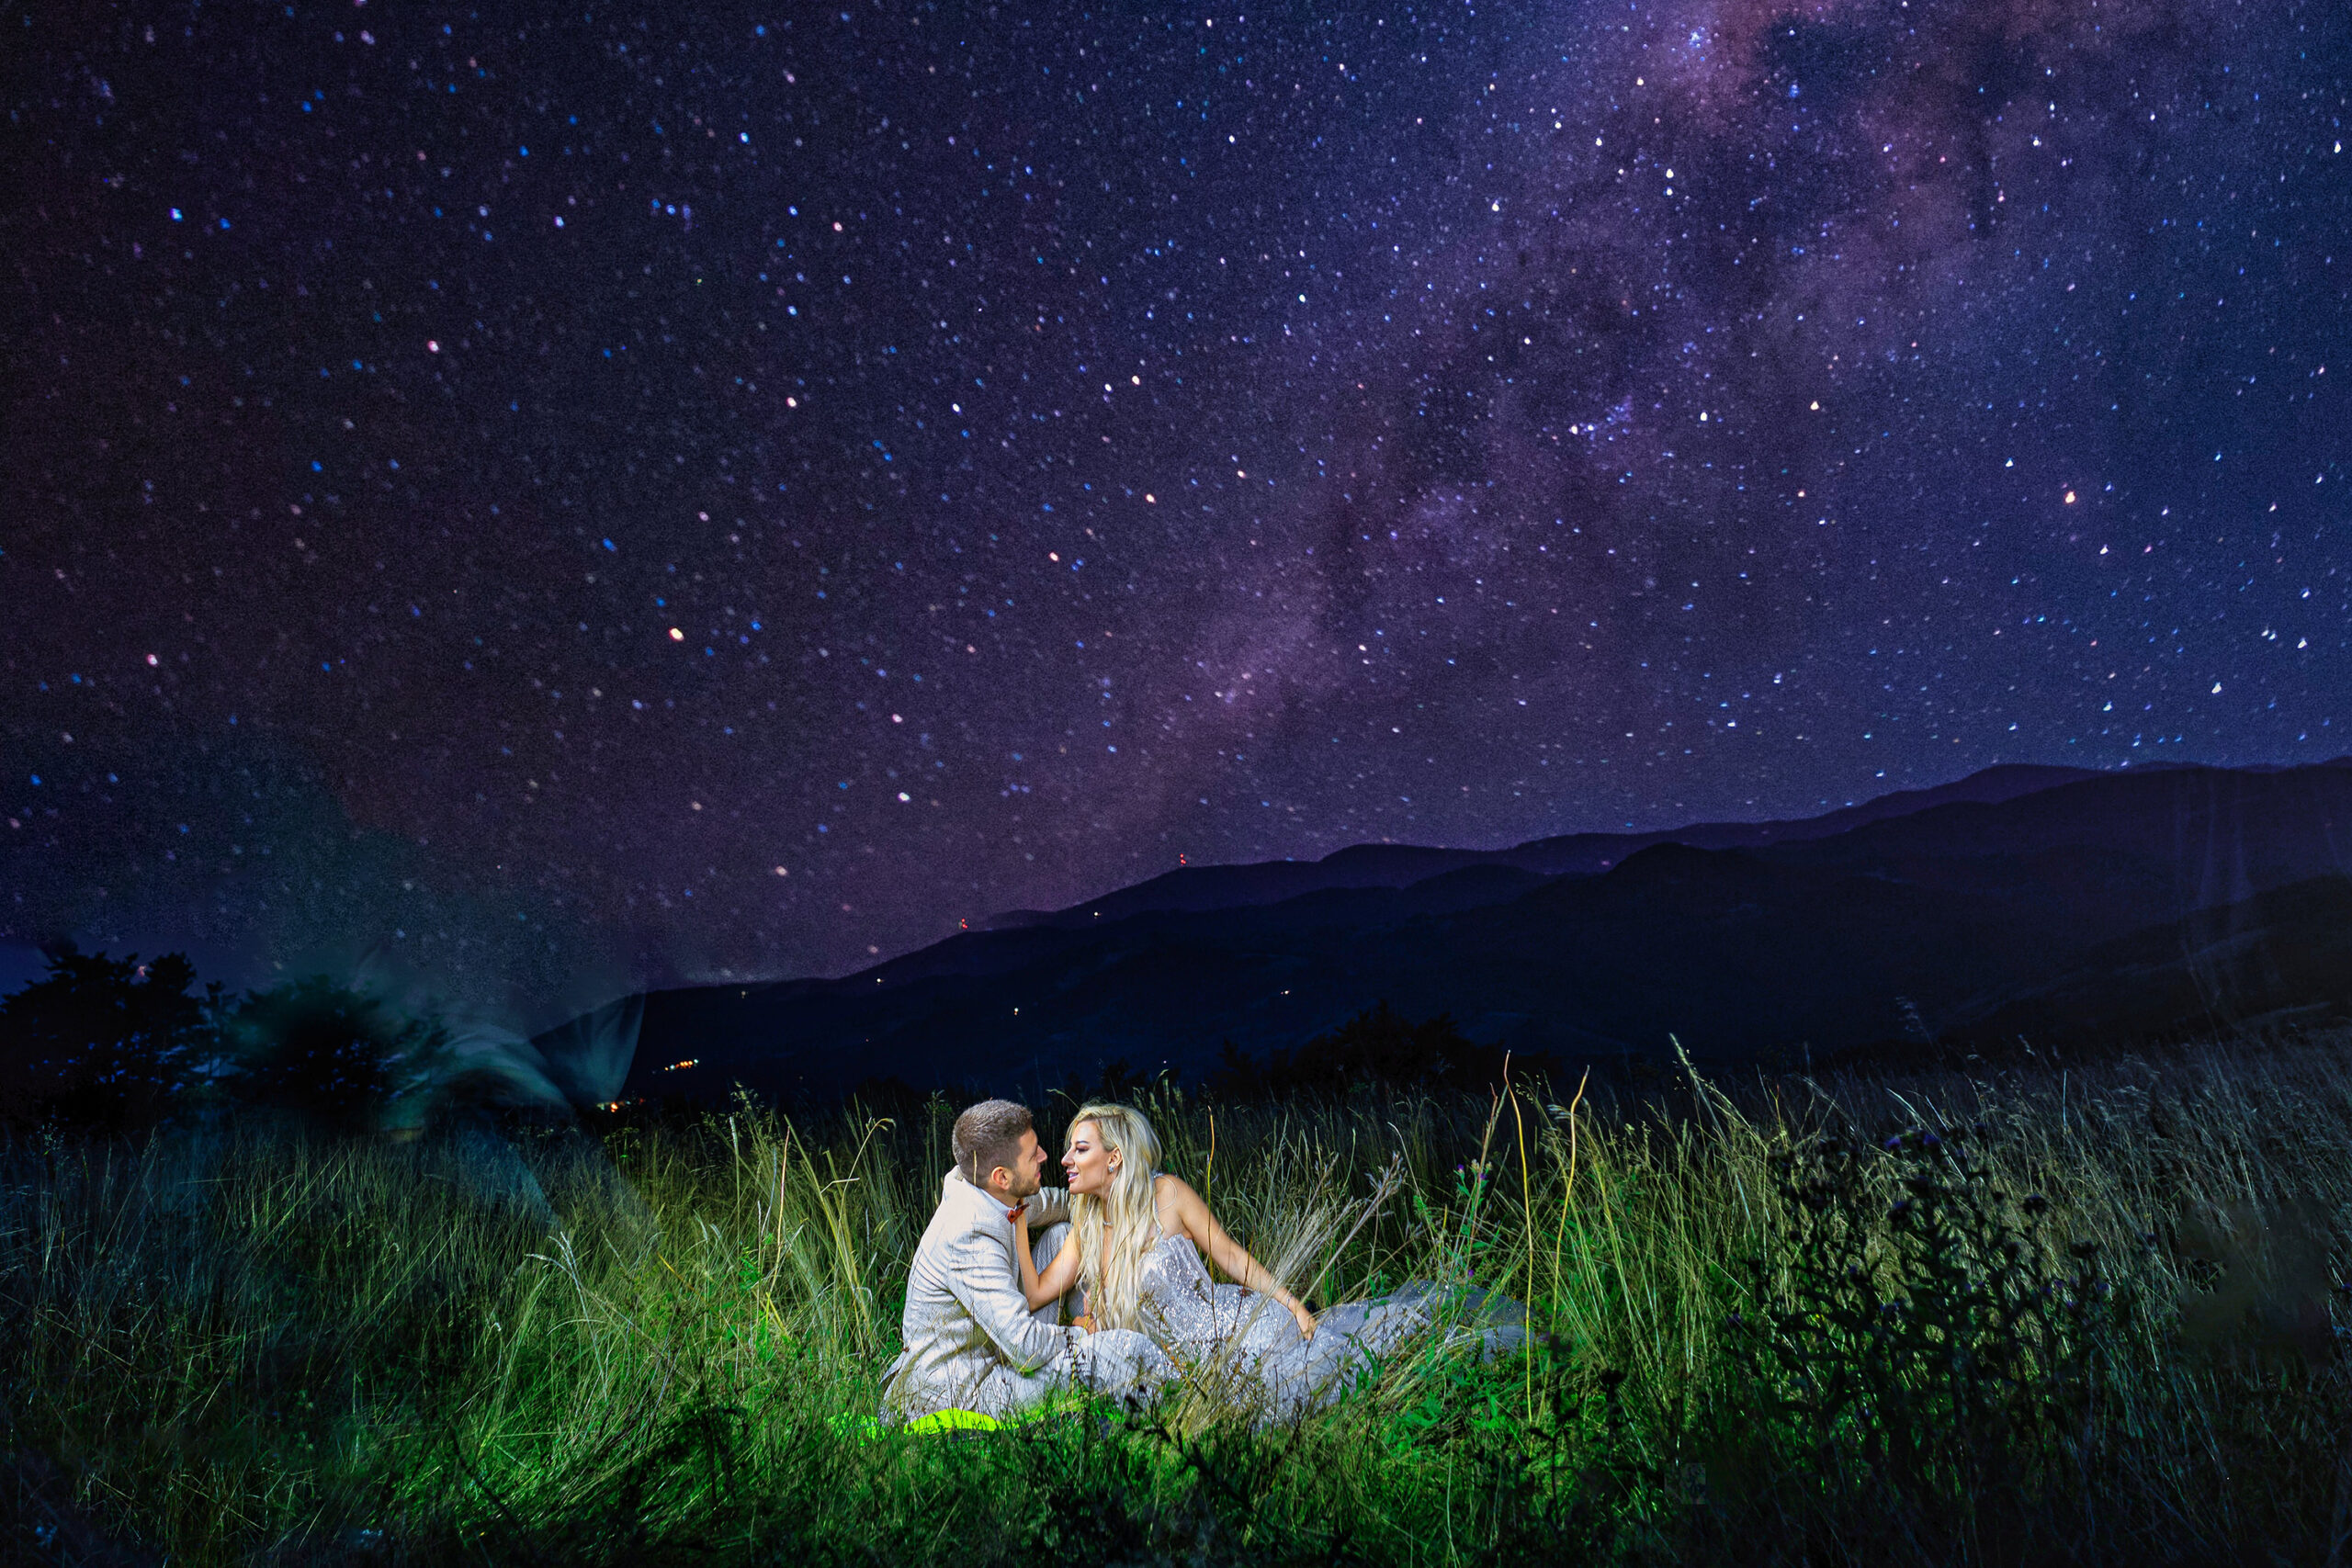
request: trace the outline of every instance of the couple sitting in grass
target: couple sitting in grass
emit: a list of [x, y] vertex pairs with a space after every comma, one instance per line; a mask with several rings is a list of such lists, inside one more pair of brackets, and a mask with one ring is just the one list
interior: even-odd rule
[[[1180, 1179], [1157, 1171], [1159, 1145], [1148, 1120], [1132, 1107], [1088, 1104], [1073, 1116], [1063, 1158], [1067, 1190], [1040, 1185], [1046, 1158], [1025, 1106], [990, 1100], [966, 1110], [953, 1128], [955, 1162], [911, 1267], [903, 1322], [904, 1351], [887, 1374], [883, 1418], [933, 1427], [1003, 1422], [1069, 1390], [1144, 1401], [1182, 1379], [1261, 1422], [1292, 1420], [1339, 1395], [1348, 1372], [1431, 1324], [1441, 1293], [1425, 1286], [1329, 1308], [1317, 1318], [1220, 1226], [1200, 1196]], [[1516, 1306], [1471, 1295], [1467, 1303], [1482, 1322], [1475, 1334], [1487, 1352], [1515, 1347], [1522, 1337]], [[1065, 1325], [1060, 1303], [1076, 1288], [1083, 1309]], [[1203, 1255], [1238, 1284], [1213, 1283]]]

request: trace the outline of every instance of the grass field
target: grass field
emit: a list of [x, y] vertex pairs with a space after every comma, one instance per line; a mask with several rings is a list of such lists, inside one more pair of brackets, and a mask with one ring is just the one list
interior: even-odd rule
[[1072, 1562], [2341, 1562], [2352, 1526], [2352, 1408], [2334, 1286], [2352, 1191], [2352, 1043], [2332, 1037], [1968, 1078], [1679, 1080], [1644, 1097], [1521, 1083], [1511, 1091], [1208, 1105], [1165, 1086], [1137, 1095], [1225, 1224], [1319, 1304], [1425, 1279], [1471, 1283], [1524, 1299], [1542, 1342], [1485, 1367], [1421, 1346], [1373, 1368], [1344, 1403], [1296, 1429], [1250, 1433], [1196, 1392], [1139, 1415], [1081, 1405], [1013, 1432], [922, 1439], [865, 1430], [896, 1337], [906, 1264], [935, 1198], [952, 1110], [941, 1100], [792, 1125], [765, 1111], [570, 1132], [435, 1134], [406, 1143], [325, 1138], [279, 1122], [169, 1131], [132, 1145], [20, 1138], [0, 1156], [0, 1358], [7, 1544], [68, 1562], [1001, 1562], [1046, 1556]]

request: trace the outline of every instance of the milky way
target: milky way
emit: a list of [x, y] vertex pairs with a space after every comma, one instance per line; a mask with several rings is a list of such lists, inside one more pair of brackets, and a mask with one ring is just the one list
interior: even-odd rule
[[0, 518], [0, 937], [190, 946], [232, 974], [361, 959], [544, 1012], [629, 985], [846, 970], [1015, 906], [1057, 906], [1191, 862], [1318, 855], [1366, 839], [1483, 846], [1582, 829], [1804, 813], [1998, 762], [2299, 761], [2341, 753], [2352, 671], [2346, 456], [2352, 19], [2334, 6], [2027, 0], [1675, 0], [1306, 14], [856, 3], [845, 9], [458, 11], [364, 5], [20, 16], [8, 49], [6, 516]]

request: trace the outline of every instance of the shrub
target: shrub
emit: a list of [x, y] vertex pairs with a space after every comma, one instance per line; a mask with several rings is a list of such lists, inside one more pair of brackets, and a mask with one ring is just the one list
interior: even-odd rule
[[0, 1114], [19, 1122], [51, 1120], [113, 1134], [146, 1127], [171, 1113], [198, 1081], [217, 1038], [211, 1015], [218, 1008], [220, 987], [213, 983], [202, 998], [188, 994], [196, 975], [185, 954], [169, 953], [143, 964], [135, 953], [113, 960], [103, 952], [84, 955], [68, 941], [49, 955], [49, 974], [0, 1001]]
[[1471, 1042], [1446, 1013], [1414, 1023], [1384, 1000], [1289, 1052], [1277, 1052], [1262, 1065], [1249, 1059], [1229, 1040], [1224, 1043], [1219, 1067], [1207, 1080], [1211, 1091], [1225, 1099], [1301, 1091], [1340, 1091], [1360, 1085], [1389, 1089], [1476, 1089], [1503, 1082], [1505, 1052]]
[[378, 999], [322, 976], [310, 976], [249, 995], [223, 1019], [223, 1037], [236, 1068], [224, 1081], [229, 1093], [244, 1104], [296, 1113], [323, 1128], [354, 1132], [377, 1126], [396, 1097], [428, 1090], [447, 1034], [435, 1021], [410, 1018]]
[[1907, 1129], [1874, 1145], [1838, 1134], [1801, 1138], [1774, 1152], [1770, 1167], [1789, 1223], [1766, 1252], [1748, 1260], [1749, 1301], [1728, 1317], [1726, 1368], [1742, 1400], [1738, 1445], [1758, 1455], [1782, 1511], [1828, 1521], [1875, 1516], [1894, 1533], [1964, 1547], [2025, 1540], [2052, 1521], [2101, 1453], [2101, 1395], [2124, 1382], [2112, 1374], [2134, 1354], [2121, 1324], [2132, 1309], [2102, 1271], [2098, 1242], [2052, 1238], [2048, 1198], [2006, 1191], [1983, 1155], [1994, 1131], [1984, 1122]]

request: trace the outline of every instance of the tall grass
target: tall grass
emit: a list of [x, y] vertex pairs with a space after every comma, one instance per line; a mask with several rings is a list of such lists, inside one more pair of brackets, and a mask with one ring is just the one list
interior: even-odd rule
[[1236, 1235], [1319, 1304], [1431, 1280], [1523, 1300], [1539, 1338], [1528, 1354], [1483, 1363], [1437, 1333], [1364, 1370], [1349, 1397], [1295, 1428], [1252, 1432], [1199, 1386], [1142, 1414], [1082, 1405], [1016, 1431], [954, 1440], [869, 1432], [911, 1257], [945, 1165], [945, 1101], [793, 1122], [751, 1105], [701, 1121], [368, 1143], [261, 1122], [162, 1134], [134, 1145], [30, 1138], [0, 1152], [0, 1414], [9, 1540], [69, 1560], [131, 1551], [186, 1564], [359, 1560], [1003, 1562], [1047, 1551], [1082, 1561], [1482, 1562], [1559, 1554], [1626, 1562], [2341, 1561], [2352, 1525], [2352, 1409], [2334, 1285], [2352, 1204], [2352, 1073], [2343, 1039], [1991, 1076], [1681, 1082], [1645, 1097], [1594, 1085], [1208, 1105], [1163, 1084], [1141, 1094], [1169, 1152]]

